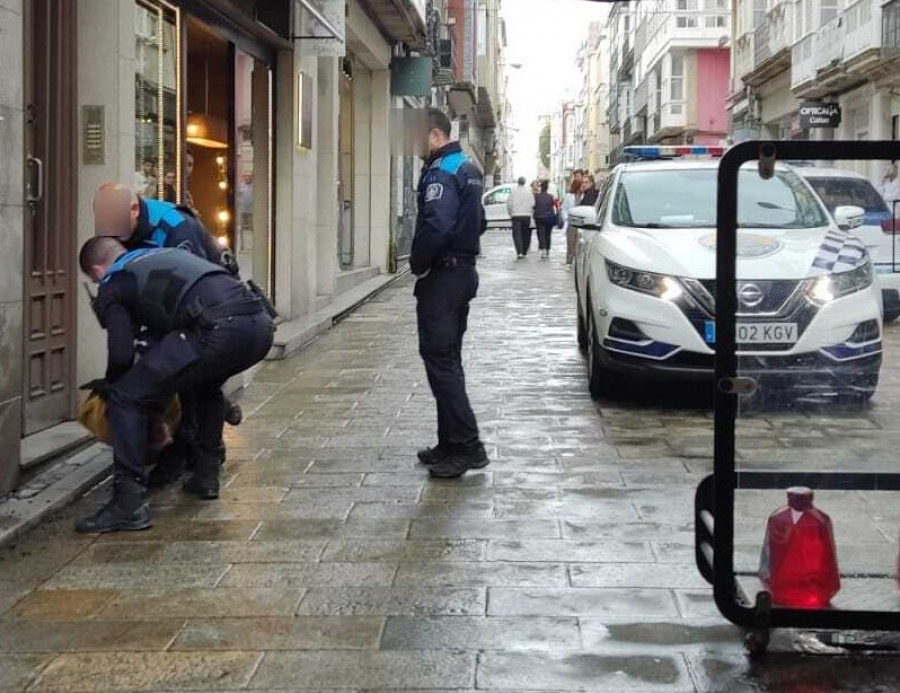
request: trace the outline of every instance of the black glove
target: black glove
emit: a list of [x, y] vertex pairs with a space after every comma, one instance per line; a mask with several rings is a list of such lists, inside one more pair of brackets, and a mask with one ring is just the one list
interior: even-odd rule
[[80, 390], [91, 391], [99, 396], [101, 399], [106, 400], [108, 396], [110, 387], [108, 382], [104, 379], [95, 379], [84, 384], [79, 387]]

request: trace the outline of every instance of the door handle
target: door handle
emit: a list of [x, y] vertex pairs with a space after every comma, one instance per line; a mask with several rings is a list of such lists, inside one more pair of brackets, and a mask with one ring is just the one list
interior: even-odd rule
[[32, 156], [27, 156], [27, 164], [33, 166], [36, 174], [36, 185], [34, 176], [29, 182], [28, 189], [28, 193], [26, 197], [26, 202], [30, 204], [34, 204], [42, 200], [44, 195], [44, 174], [43, 161], [39, 158]]

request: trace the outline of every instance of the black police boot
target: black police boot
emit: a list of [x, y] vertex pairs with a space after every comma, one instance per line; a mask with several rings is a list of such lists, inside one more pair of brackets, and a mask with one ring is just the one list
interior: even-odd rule
[[113, 499], [93, 515], [76, 520], [75, 531], [79, 533], [104, 533], [120, 531], [137, 531], [148, 529], [151, 525], [148, 500], [145, 487], [140, 480], [119, 478], [114, 481]]
[[427, 466], [434, 465], [443, 459], [448, 456], [449, 452], [439, 446], [432, 447], [427, 447], [417, 451], [417, 456], [420, 463]]
[[206, 459], [195, 458], [195, 466], [190, 476], [184, 482], [182, 487], [185, 493], [194, 495], [203, 500], [216, 500], [219, 496], [219, 474], [220, 462], [218, 458]]
[[467, 471], [486, 467], [490, 462], [483, 444], [479, 443], [474, 447], [466, 452], [453, 452], [429, 467], [429, 474], [435, 478], [457, 478], [461, 476]]

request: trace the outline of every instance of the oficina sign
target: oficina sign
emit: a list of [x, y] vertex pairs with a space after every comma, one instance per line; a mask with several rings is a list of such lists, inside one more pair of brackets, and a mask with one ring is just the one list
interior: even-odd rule
[[834, 128], [841, 124], [841, 111], [840, 106], [836, 103], [805, 102], [800, 105], [799, 112], [799, 123], [801, 129], [827, 128]]

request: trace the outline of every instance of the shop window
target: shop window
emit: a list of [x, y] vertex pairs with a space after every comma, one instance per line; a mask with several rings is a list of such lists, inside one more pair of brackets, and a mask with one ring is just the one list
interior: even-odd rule
[[236, 241], [235, 247], [243, 274], [254, 281], [271, 297], [272, 293], [273, 202], [271, 193], [272, 187], [272, 74], [267, 65], [238, 50], [235, 53], [235, 82], [233, 150], [235, 183], [234, 196]]
[[165, 199], [174, 202], [180, 200], [180, 158], [178, 154], [181, 134], [178, 102], [180, 63], [178, 32], [179, 28], [178, 10], [166, 3], [140, 1], [136, 3], [134, 18], [135, 52], [135, 167], [132, 185], [138, 194], [147, 198]]

